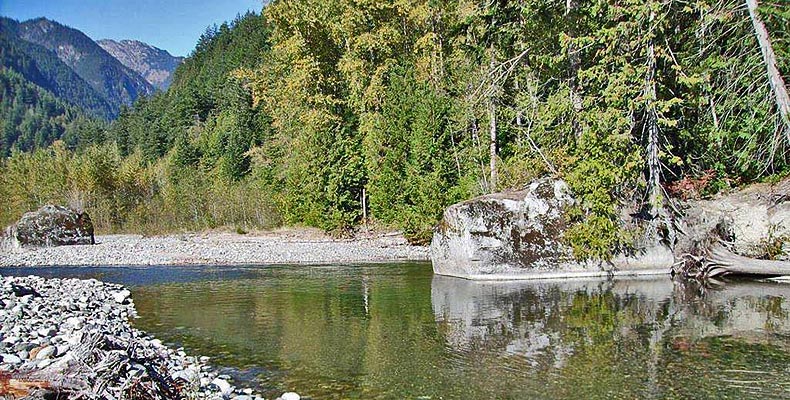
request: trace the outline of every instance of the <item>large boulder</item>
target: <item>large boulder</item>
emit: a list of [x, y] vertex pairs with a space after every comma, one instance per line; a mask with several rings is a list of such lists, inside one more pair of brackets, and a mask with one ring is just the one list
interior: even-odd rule
[[767, 256], [787, 259], [787, 246], [790, 239], [790, 177], [776, 184], [763, 183], [751, 185], [734, 193], [722, 194], [712, 199], [704, 200], [692, 200], [682, 204], [684, 215], [680, 225], [683, 233], [679, 238], [675, 254], [698, 253], [700, 249], [708, 246], [712, 240], [723, 239], [731, 244], [732, 251], [743, 256], [761, 258]]
[[66, 245], [80, 245], [95, 244], [94, 233], [94, 228], [88, 213], [80, 212], [64, 207], [52, 205], [46, 205], [36, 211], [25, 213], [17, 223], [7, 228], [6, 233], [6, 238], [13, 245], [17, 247], [46, 247]]
[[571, 249], [563, 239], [567, 224], [564, 210], [575, 202], [567, 184], [563, 181], [544, 178], [533, 181], [525, 190], [497, 193], [483, 196], [451, 206], [445, 212], [442, 220], [435, 232], [431, 245], [431, 255], [434, 273], [473, 279], [521, 279], [632, 274], [668, 273], [673, 261], [672, 252], [664, 246], [639, 250], [636, 256], [621, 256], [610, 262], [580, 262], [574, 259]]

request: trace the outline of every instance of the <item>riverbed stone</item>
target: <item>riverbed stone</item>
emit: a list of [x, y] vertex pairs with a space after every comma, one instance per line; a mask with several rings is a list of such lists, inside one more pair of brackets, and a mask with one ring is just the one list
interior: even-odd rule
[[46, 205], [36, 211], [25, 213], [17, 223], [7, 228], [6, 233], [6, 239], [15, 247], [49, 247], [65, 245], [76, 245], [95, 244], [93, 225], [89, 215], [85, 212], [80, 212], [64, 207], [53, 205]]
[[[151, 385], [150, 371], [160, 371], [170, 376], [182, 376], [190, 379], [178, 382], [186, 393], [193, 393], [199, 398], [216, 399], [229, 397], [234, 387], [218, 382], [223, 392], [216, 385], [208, 385], [217, 375], [198, 361], [198, 357], [187, 355], [182, 349], [176, 350], [159, 343], [153, 343], [153, 338], [133, 328], [128, 321], [134, 313], [134, 305], [123, 286], [90, 280], [68, 279], [46, 279], [34, 276], [22, 277], [0, 276], [0, 299], [14, 298], [13, 286], [31, 287], [41, 294], [40, 298], [31, 297], [29, 302], [19, 301], [14, 307], [19, 309], [18, 313], [4, 313], [0, 315], [0, 371], [57, 377], [83, 388], [95, 398], [123, 398], [122, 383], [136, 380], [145, 385]], [[119, 302], [114, 296], [123, 293], [123, 301]], [[60, 307], [61, 303], [74, 305], [65, 309]], [[89, 392], [96, 387], [102, 388], [98, 393]], [[96, 385], [99, 378], [107, 384]]]
[[48, 359], [55, 355], [56, 351], [56, 347], [52, 346], [47, 346], [42, 349], [36, 354], [35, 359], [40, 360]]
[[54, 328], [50, 327], [44, 327], [46, 328], [41, 328], [36, 331], [39, 336], [46, 337], [51, 337], [55, 335], [57, 331]]
[[11, 364], [18, 364], [22, 362], [22, 359], [16, 355], [12, 354], [6, 354], [8, 353], [4, 354], [0, 354], [0, 358], [2, 358], [2, 362], [4, 363]]
[[225, 379], [222, 379], [218, 377], [214, 379], [211, 383], [211, 384], [216, 386], [219, 390], [219, 391], [223, 396], [227, 396], [228, 395], [232, 392], [233, 388]]
[[302, 399], [300, 395], [294, 392], [284, 392], [280, 397], [280, 399], [285, 400], [298, 400]]
[[124, 289], [124, 290], [119, 291], [112, 294], [113, 298], [117, 303], [121, 303], [122, 304], [129, 298], [131, 294], [130, 291]]

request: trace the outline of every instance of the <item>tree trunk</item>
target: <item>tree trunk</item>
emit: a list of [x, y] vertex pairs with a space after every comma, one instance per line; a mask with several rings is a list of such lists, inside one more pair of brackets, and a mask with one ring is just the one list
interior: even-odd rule
[[481, 177], [480, 188], [483, 193], [489, 190], [489, 185], [487, 181], [486, 169], [482, 155], [481, 143], [480, 139], [478, 123], [476, 118], [473, 118], [471, 127], [472, 139], [475, 146], [475, 161], [479, 162]]
[[489, 101], [489, 118], [490, 140], [490, 180], [489, 184], [491, 193], [492, 192], [496, 191], [497, 185], [498, 175], [496, 162], [497, 160], [497, 131], [496, 108], [493, 97]]
[[[496, 192], [498, 178], [497, 165], [497, 123], [495, 99], [497, 92], [496, 88], [492, 88], [488, 100], [489, 125], [490, 137], [490, 166], [489, 164], [490, 171], [489, 192]], [[491, 50], [491, 60], [490, 65], [492, 72], [496, 66], [493, 48]], [[496, 85], [495, 80], [491, 85]]]
[[758, 0], [746, 0], [746, 2], [755, 32], [762, 54], [767, 73], [772, 90], [774, 94], [776, 104], [782, 120], [785, 126], [785, 136], [790, 146], [790, 97], [784, 81], [778, 69], [776, 62], [776, 57], [766, 28], [758, 13]]
[[[648, 198], [651, 216], [654, 218], [658, 216], [662, 208], [661, 191], [660, 180], [661, 170], [659, 156], [659, 133], [656, 108], [655, 104], [656, 98], [656, 87], [655, 78], [656, 60], [654, 44], [651, 38], [648, 44], [647, 57], [648, 68], [645, 79], [644, 95], [646, 100], [645, 109], [645, 129], [647, 136], [647, 142], [646, 155], [648, 171]], [[651, 12], [651, 24], [654, 17]]]

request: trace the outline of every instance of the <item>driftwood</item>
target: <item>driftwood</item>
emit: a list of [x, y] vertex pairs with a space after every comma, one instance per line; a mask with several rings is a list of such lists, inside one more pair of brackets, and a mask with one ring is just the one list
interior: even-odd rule
[[73, 400], [114, 399], [145, 400], [183, 400], [196, 392], [191, 383], [180, 379], [173, 379], [168, 373], [166, 355], [142, 345], [139, 338], [122, 339], [111, 335], [99, 334], [89, 334], [83, 338], [83, 345], [74, 351], [74, 359], [70, 364], [69, 368], [55, 375], [42, 371], [22, 373], [0, 373], [0, 399], [69, 399]]
[[0, 394], [13, 398], [21, 398], [27, 396], [32, 392], [43, 389], [50, 389], [52, 384], [48, 381], [29, 378], [23, 375], [18, 376], [14, 374], [3, 372], [5, 373], [0, 373]]
[[786, 261], [765, 260], [746, 257], [736, 254], [731, 251], [720, 242], [715, 242], [701, 255], [690, 254], [684, 254], [679, 261], [673, 267], [672, 273], [683, 277], [703, 280], [730, 275], [739, 275], [769, 277], [790, 275], [790, 262]]

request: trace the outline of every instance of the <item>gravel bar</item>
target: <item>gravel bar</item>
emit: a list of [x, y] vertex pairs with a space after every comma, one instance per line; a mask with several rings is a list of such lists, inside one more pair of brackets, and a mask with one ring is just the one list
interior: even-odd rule
[[362, 262], [414, 261], [430, 259], [428, 247], [409, 245], [401, 234], [384, 234], [352, 239], [336, 239], [312, 233], [283, 233], [276, 232], [258, 235], [244, 235], [228, 233], [189, 234], [146, 237], [138, 235], [118, 235], [96, 236], [96, 245], [79, 245], [43, 248], [18, 248], [5, 243], [0, 250], [0, 266], [75, 266], [142, 265], [289, 264], [320, 264]]

